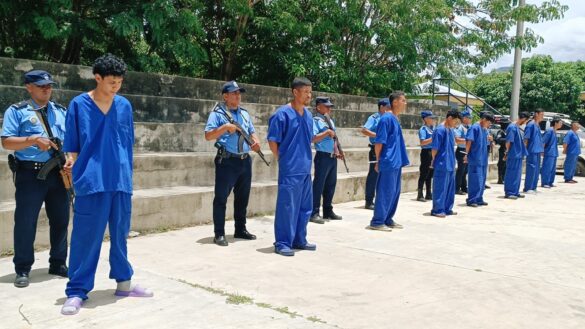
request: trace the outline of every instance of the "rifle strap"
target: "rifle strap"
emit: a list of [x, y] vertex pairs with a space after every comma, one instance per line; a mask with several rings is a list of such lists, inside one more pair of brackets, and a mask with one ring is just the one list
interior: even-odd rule
[[[223, 115], [227, 118], [228, 122], [233, 124], [235, 122], [237, 123], [229, 109], [227, 110], [224, 108], [219, 104], [217, 104], [216, 108], [218, 108], [222, 111], [214, 111]], [[242, 153], [243, 151], [243, 146], [245, 141], [243, 135], [241, 134], [237, 134], [239, 135], [238, 142], [238, 153]]]
[[41, 123], [43, 128], [48, 136], [49, 138], [53, 138], [54, 136], [51, 129], [49, 125], [48, 114], [47, 109], [49, 108], [46, 106], [44, 106], [34, 110]]

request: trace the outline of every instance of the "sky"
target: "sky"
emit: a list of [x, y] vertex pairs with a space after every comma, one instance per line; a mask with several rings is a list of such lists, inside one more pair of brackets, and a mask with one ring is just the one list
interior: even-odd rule
[[[529, 57], [533, 54], [542, 54], [552, 56], [553, 60], [563, 62], [581, 60], [585, 60], [585, 1], [581, 0], [559, 0], [561, 4], [569, 6], [569, 8], [562, 19], [550, 22], [545, 22], [538, 24], [524, 24], [528, 27], [544, 38], [544, 43], [540, 44], [529, 53], [524, 52], [522, 57]], [[494, 69], [501, 67], [513, 66], [513, 51], [503, 56], [494, 62], [485, 67], [483, 72], [489, 72]], [[539, 4], [543, 2], [542, 0], [525, 0], [529, 4]], [[512, 32], [515, 33], [515, 27]]]

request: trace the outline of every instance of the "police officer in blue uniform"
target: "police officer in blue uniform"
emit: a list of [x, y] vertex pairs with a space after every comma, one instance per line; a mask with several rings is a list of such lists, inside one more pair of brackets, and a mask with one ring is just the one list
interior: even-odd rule
[[[228, 81], [222, 87], [222, 92], [224, 103], [218, 104], [210, 114], [205, 129], [205, 140], [217, 140], [216, 145], [218, 152], [215, 158], [215, 194], [213, 203], [214, 241], [218, 246], [227, 246], [228, 242], [225, 237], [225, 218], [227, 199], [233, 188], [234, 196], [234, 213], [235, 229], [234, 238], [252, 240], [257, 238], [246, 230], [246, 216], [252, 180], [252, 162], [249, 154], [250, 150], [258, 152], [261, 148], [250, 115], [246, 110], [240, 107], [242, 93], [246, 92], [244, 88], [239, 87], [235, 81]], [[230, 123], [230, 117], [237, 122], [251, 137], [254, 142], [251, 146], [244, 142], [242, 135], [238, 133], [236, 125]]]
[[578, 122], [574, 121], [571, 126], [571, 130], [565, 135], [563, 142], [563, 154], [566, 154], [564, 165], [564, 177], [565, 183], [573, 184], [577, 182], [574, 177], [576, 170], [577, 159], [581, 152], [580, 144], [581, 144], [579, 136], [575, 133], [579, 130], [580, 126]]
[[472, 122], [471, 119], [472, 113], [470, 108], [467, 107], [460, 113], [461, 117], [461, 122], [459, 126], [453, 130], [455, 136], [457, 148], [455, 154], [457, 162], [457, 167], [455, 181], [456, 179], [456, 185], [455, 190], [457, 195], [463, 195], [467, 193], [467, 178], [466, 178], [468, 169], [467, 164], [464, 160], [465, 155], [466, 143], [465, 136], [466, 138], [467, 131], [470, 127]]
[[[417, 201], [425, 202], [428, 200], [432, 200], [432, 185], [433, 169], [431, 168], [432, 154], [432, 136], [437, 116], [433, 115], [432, 110], [426, 110], [421, 112], [421, 117], [424, 123], [422, 127], [419, 130], [419, 137], [421, 149], [420, 160]], [[426, 195], [423, 197], [423, 189], [426, 185]]]
[[391, 105], [388, 98], [383, 98], [378, 101], [378, 112], [369, 116], [361, 131], [363, 135], [367, 136], [369, 139], [369, 147], [370, 149], [368, 157], [369, 163], [369, 171], [366, 179], [365, 194], [365, 209], [374, 210], [374, 200], [376, 187], [376, 183], [378, 176], [378, 174], [375, 169], [376, 162], [375, 147], [375, 142], [377, 127], [381, 117], [385, 113], [391, 111]]
[[524, 198], [525, 196], [519, 192], [522, 173], [523, 158], [528, 154], [525, 146], [523, 133], [521, 131], [520, 127], [526, 123], [530, 117], [530, 114], [526, 112], [521, 112], [516, 122], [509, 125], [506, 130], [506, 151], [505, 155], [506, 161], [506, 170], [504, 180], [504, 184], [505, 198], [514, 200], [520, 198]]
[[558, 146], [556, 133], [558, 129], [562, 126], [562, 121], [558, 118], [554, 118], [551, 122], [551, 126], [547, 129], [543, 135], [544, 152], [543, 161], [541, 169], [541, 183], [543, 188], [550, 188], [555, 186], [554, 182], [556, 174], [556, 168], [558, 153]]
[[467, 205], [471, 207], [486, 206], [489, 204], [483, 200], [483, 196], [485, 189], [485, 184], [487, 176], [488, 156], [488, 150], [486, 145], [489, 145], [488, 128], [495, 120], [492, 113], [482, 113], [480, 121], [472, 125], [468, 130], [466, 137], [466, 154], [464, 159], [468, 166], [468, 197], [466, 201]]
[[[312, 222], [322, 224], [327, 220], [341, 220], [343, 217], [334, 213], [332, 204], [337, 178], [337, 159], [345, 156], [338, 149], [336, 145], [336, 130], [334, 120], [329, 118], [332, 127], [329, 126], [325, 116], [329, 116], [334, 105], [328, 97], [321, 96], [316, 98], [316, 112], [313, 118], [313, 141], [316, 152], [314, 160], [313, 201], [313, 208], [310, 220]], [[323, 218], [319, 215], [321, 200], [323, 196]]]
[[14, 150], [14, 158], [9, 155], [11, 168], [15, 170], [16, 202], [14, 232], [14, 261], [16, 276], [14, 283], [15, 287], [25, 287], [29, 285], [29, 274], [34, 261], [34, 243], [39, 213], [43, 202], [50, 226], [50, 244], [49, 273], [67, 278], [67, 233], [69, 218], [69, 205], [68, 196], [59, 173], [58, 167], [50, 172], [45, 181], [36, 178], [39, 171], [50, 158], [57, 145], [50, 140], [41, 119], [39, 109], [46, 106], [48, 122], [54, 137], [64, 140], [66, 108], [50, 100], [54, 82], [48, 71], [34, 70], [24, 74], [26, 88], [30, 95], [30, 99], [10, 106], [4, 114], [2, 137], [2, 145], [5, 149]]
[[542, 120], [544, 116], [544, 112], [541, 108], [534, 111], [533, 120], [526, 125], [524, 133], [524, 141], [528, 154], [526, 158], [526, 169], [524, 191], [527, 194], [536, 194], [540, 170], [541, 161], [544, 151], [542, 136], [539, 124]]

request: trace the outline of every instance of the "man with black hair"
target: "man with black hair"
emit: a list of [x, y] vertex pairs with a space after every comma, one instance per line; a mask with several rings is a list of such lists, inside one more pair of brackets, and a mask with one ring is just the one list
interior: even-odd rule
[[544, 153], [543, 161], [541, 169], [541, 186], [544, 188], [550, 188], [555, 186], [554, 182], [556, 174], [556, 165], [558, 154], [558, 149], [556, 132], [562, 125], [562, 121], [558, 118], [553, 118], [551, 122], [551, 126], [547, 129], [543, 135]]
[[391, 105], [388, 98], [383, 98], [378, 100], [378, 112], [369, 116], [361, 131], [363, 135], [369, 137], [369, 147], [370, 149], [368, 157], [369, 163], [369, 168], [366, 180], [365, 193], [365, 209], [374, 210], [374, 201], [376, 185], [378, 174], [375, 168], [377, 159], [375, 152], [375, 141], [377, 128], [381, 117], [387, 112], [391, 111]]
[[378, 173], [378, 179], [376, 187], [376, 196], [375, 207], [373, 217], [367, 229], [390, 232], [393, 229], [403, 229], [402, 225], [396, 222], [394, 218], [397, 208], [401, 190], [401, 180], [402, 168], [408, 165], [409, 163], [402, 131], [398, 118], [401, 113], [405, 110], [407, 103], [404, 92], [400, 91], [394, 91], [388, 98], [390, 102], [392, 111], [382, 115], [377, 129], [375, 141], [375, 150], [377, 162], [375, 168]]
[[488, 134], [488, 128], [494, 121], [494, 116], [489, 113], [482, 113], [480, 121], [472, 125], [467, 132], [466, 139], [466, 154], [464, 159], [468, 166], [468, 196], [466, 202], [469, 207], [487, 206], [489, 204], [484, 201], [483, 197], [487, 175], [488, 157], [488, 151], [486, 145], [489, 145]]
[[506, 131], [506, 151], [505, 155], [506, 159], [506, 171], [504, 181], [505, 198], [512, 199], [524, 198], [524, 195], [519, 192], [522, 173], [522, 168], [523, 158], [528, 154], [524, 142], [523, 143], [524, 138], [522, 135], [520, 127], [527, 122], [530, 117], [530, 114], [526, 112], [519, 113], [519, 117], [515, 123], [510, 123]]
[[24, 80], [30, 99], [11, 105], [4, 114], [3, 127], [1, 137], [2, 146], [7, 150], [15, 150], [14, 154], [9, 156], [9, 163], [14, 175], [16, 208], [14, 214], [14, 267], [16, 275], [14, 285], [20, 288], [29, 286], [29, 274], [35, 260], [34, 253], [34, 243], [40, 209], [44, 202], [50, 228], [50, 243], [49, 274], [67, 277], [67, 237], [69, 218], [69, 206], [68, 197], [57, 167], [49, 173], [45, 180], [38, 178], [39, 171], [53, 157], [52, 153], [57, 150], [57, 145], [52, 141], [42, 121], [41, 111], [45, 111], [48, 120], [47, 124], [50, 128], [53, 136], [62, 140], [64, 139], [66, 109], [51, 100], [54, 81], [48, 71], [34, 70], [24, 74]]
[[[249, 113], [240, 106], [241, 100], [241, 93], [246, 93], [245, 89], [240, 87], [236, 81], [230, 81], [223, 84], [221, 91], [224, 102], [216, 106], [210, 114], [205, 129], [205, 140], [215, 140], [218, 151], [214, 160], [215, 168], [215, 182], [213, 206], [214, 244], [221, 246], [228, 246], [228, 242], [225, 236], [225, 217], [227, 200], [232, 190], [234, 194], [234, 224], [235, 228], [234, 239], [256, 240], [256, 236], [247, 231], [246, 224], [246, 216], [252, 180], [252, 162], [249, 156], [250, 149], [256, 152], [260, 151], [260, 145]], [[239, 124], [255, 143], [251, 146], [244, 142], [242, 135], [238, 133], [236, 125], [230, 123], [230, 118]]]
[[524, 141], [528, 154], [526, 158], [526, 168], [524, 190], [525, 194], [536, 194], [536, 189], [537, 189], [540, 170], [541, 158], [544, 151], [542, 136], [539, 123], [544, 118], [544, 112], [541, 108], [534, 111], [533, 119], [525, 126], [524, 137]]
[[494, 138], [494, 142], [499, 145], [498, 150], [498, 161], [497, 165], [498, 173], [498, 179], [497, 184], [504, 184], [504, 179], [506, 168], [506, 162], [505, 158], [506, 150], [506, 135], [505, 130], [501, 127], [502, 121], [500, 121], [500, 127], [496, 133]]
[[152, 297], [153, 293], [147, 289], [131, 283], [133, 269], [128, 259], [126, 239], [130, 230], [133, 163], [134, 125], [133, 120], [132, 107], [128, 100], [117, 94], [121, 87], [126, 70], [126, 64], [120, 59], [110, 54], [97, 58], [93, 66], [93, 72], [97, 84], [95, 89], [76, 97], [70, 102], [66, 120], [67, 133], [65, 138], [64, 151], [68, 152], [65, 167], [72, 169], [74, 186], [77, 194], [75, 204], [71, 248], [69, 275], [66, 291], [67, 298], [60, 312], [65, 315], [77, 314], [88, 294], [94, 287], [95, 275], [106, 225], [110, 228], [110, 251], [109, 255], [110, 271], [109, 277], [117, 282], [116, 296], [127, 297]]
[[432, 149], [432, 163], [434, 171], [433, 182], [433, 206], [430, 214], [435, 217], [444, 218], [449, 215], [456, 215], [457, 213], [452, 210], [454, 205], [455, 193], [455, 139], [453, 130], [457, 125], [462, 117], [457, 110], [451, 110], [447, 112], [445, 121], [436, 128], [433, 134]]
[[278, 190], [276, 205], [274, 226], [275, 230], [275, 252], [284, 256], [294, 256], [294, 249], [305, 250], [316, 250], [316, 245], [309, 243], [306, 238], [307, 232], [307, 225], [312, 212], [313, 197], [311, 179], [311, 162], [312, 158], [311, 143], [314, 136], [312, 115], [307, 107], [311, 103], [312, 93], [312, 84], [307, 78], [295, 78], [291, 85], [293, 100], [288, 104], [279, 107], [269, 120], [268, 133], [267, 139], [272, 152], [279, 165]]
[[581, 144], [579, 136], [575, 133], [580, 129], [580, 125], [577, 121], [573, 121], [571, 125], [571, 129], [565, 136], [563, 142], [563, 154], [566, 154], [564, 165], [564, 177], [565, 183], [573, 184], [578, 182], [573, 178], [576, 171], [577, 157], [581, 154], [581, 150], [580, 145]]

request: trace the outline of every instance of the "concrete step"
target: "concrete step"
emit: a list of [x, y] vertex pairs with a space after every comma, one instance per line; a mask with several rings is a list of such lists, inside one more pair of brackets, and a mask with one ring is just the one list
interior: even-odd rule
[[[137, 231], [163, 230], [186, 226], [206, 224], [212, 222], [213, 186], [175, 186], [173, 187], [166, 187], [136, 190], [133, 195], [132, 230]], [[277, 194], [277, 181], [271, 180], [269, 181], [257, 181], [253, 183], [251, 197], [248, 209], [248, 216], [273, 213]], [[366, 172], [353, 172], [349, 174], [339, 174], [337, 184], [334, 203], [338, 203], [356, 200], [363, 200]], [[13, 221], [15, 202], [12, 200], [0, 202], [0, 252], [7, 252], [13, 247]], [[416, 190], [418, 177], [418, 167], [407, 167], [403, 169], [402, 182], [402, 192], [410, 192]], [[37, 238], [35, 243], [36, 247], [46, 247], [48, 243], [48, 224], [44, 210], [42, 209], [39, 217]], [[497, 174], [497, 167], [492, 162], [490, 166], [489, 176], [492, 180]], [[230, 219], [233, 214], [232, 200], [230, 196], [227, 215]], [[428, 210], [430, 204], [426, 203], [420, 207], [422, 212]], [[229, 232], [231, 224], [227, 224]]]

